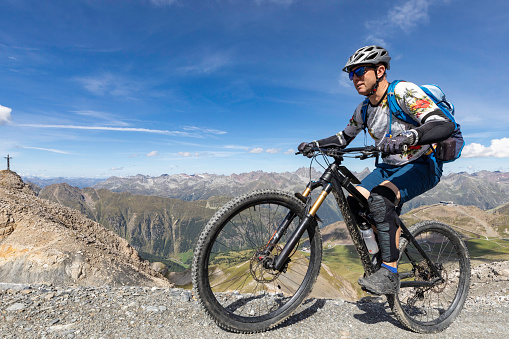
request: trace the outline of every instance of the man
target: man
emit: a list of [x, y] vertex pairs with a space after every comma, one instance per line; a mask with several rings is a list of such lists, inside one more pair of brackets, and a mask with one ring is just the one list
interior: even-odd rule
[[[440, 180], [442, 173], [442, 161], [435, 159], [432, 144], [446, 139], [454, 132], [455, 125], [427, 95], [415, 84], [408, 82], [400, 82], [395, 86], [394, 93], [397, 101], [402, 110], [419, 123], [418, 127], [397, 118], [390, 111], [387, 99], [387, 90], [389, 86], [385, 71], [390, 69], [390, 57], [388, 51], [378, 46], [366, 46], [358, 50], [351, 56], [343, 69], [349, 76], [359, 94], [369, 98], [365, 122], [368, 132], [382, 151], [383, 163], [377, 165], [374, 171], [365, 178], [357, 188], [367, 199], [370, 213], [375, 222], [381, 251], [382, 264], [380, 269], [368, 277], [359, 279], [359, 283], [363, 289], [375, 294], [396, 294], [399, 287], [399, 276], [397, 272], [397, 261], [399, 257], [399, 241], [400, 229], [397, 223], [398, 217], [396, 210], [397, 206], [421, 194], [435, 186]], [[327, 147], [346, 147], [363, 128], [362, 102], [356, 109], [349, 123], [344, 130], [331, 137], [299, 145], [299, 150], [304, 153], [310, 152], [312, 146]], [[348, 200], [353, 213], [357, 213], [361, 207], [355, 198], [349, 196]], [[407, 151], [401, 152], [403, 145], [407, 145]]]

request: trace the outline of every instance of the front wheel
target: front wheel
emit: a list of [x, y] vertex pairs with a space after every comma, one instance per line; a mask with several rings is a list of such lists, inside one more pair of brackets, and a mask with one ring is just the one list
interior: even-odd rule
[[470, 262], [467, 249], [460, 237], [450, 226], [434, 221], [426, 221], [410, 227], [410, 232], [438, 270], [439, 278], [433, 271], [429, 264], [423, 257], [414, 244], [406, 239], [402, 240], [400, 248], [400, 256], [398, 264], [398, 270], [401, 280], [401, 285], [399, 293], [395, 295], [388, 295], [388, 301], [395, 315], [402, 324], [411, 330], [420, 333], [436, 333], [442, 331], [449, 326], [461, 311], [468, 293], [470, 281]]
[[[196, 295], [206, 311], [219, 326], [229, 331], [246, 333], [259, 332], [271, 328], [291, 315], [310, 293], [319, 273], [322, 254], [321, 239], [316, 221], [311, 222], [290, 256], [290, 260], [280, 272], [266, 268], [260, 258], [272, 259], [279, 254], [291, 235], [305, 215], [305, 205], [290, 193], [270, 190], [258, 191], [236, 198], [219, 210], [205, 227], [200, 236], [194, 253], [193, 266], [193, 285]], [[263, 253], [268, 242], [288, 215], [291, 221], [288, 228], [275, 248], [269, 254]]]

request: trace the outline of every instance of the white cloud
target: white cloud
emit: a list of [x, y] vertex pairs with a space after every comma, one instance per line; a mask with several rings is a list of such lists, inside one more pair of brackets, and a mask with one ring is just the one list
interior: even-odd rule
[[281, 151], [281, 149], [267, 149], [266, 152], [271, 154], [275, 154]]
[[194, 126], [187, 126], [183, 128], [184, 130], [202, 132], [208, 134], [216, 134], [220, 135], [228, 133], [227, 132], [219, 130], [213, 129], [202, 128]]
[[111, 73], [105, 73], [95, 76], [83, 77], [75, 78], [87, 90], [94, 94], [99, 96], [110, 95], [127, 99], [134, 99], [137, 93], [141, 92], [142, 88], [140, 82], [126, 79], [122, 76], [115, 75]]
[[84, 110], [82, 111], [71, 111], [74, 113], [81, 116], [84, 116], [92, 118], [99, 120], [104, 120], [113, 125], [128, 126], [128, 123], [122, 121], [118, 119], [118, 118], [111, 114], [106, 112], [89, 110]]
[[110, 171], [119, 171], [124, 169], [124, 167], [114, 167], [110, 168]]
[[210, 74], [218, 70], [231, 63], [231, 58], [228, 53], [222, 52], [217, 52], [208, 54], [200, 58], [200, 60], [189, 66], [181, 67], [180, 71], [187, 73]]
[[160, 154], [156, 151], [152, 151], [145, 156], [150, 157], [154, 157], [159, 155]]
[[378, 44], [382, 46], [387, 46], [384, 37], [390, 32], [397, 30], [398, 32], [402, 31], [407, 34], [412, 32], [414, 28], [420, 25], [427, 24], [429, 21], [429, 7], [432, 0], [404, 0], [390, 8], [384, 18], [371, 19], [365, 22], [366, 27], [370, 33], [366, 40], [370, 43]]
[[[66, 125], [55, 125], [33, 124], [18, 124], [17, 126], [25, 127], [38, 128], [47, 128], [66, 129], [89, 130], [108, 131], [131, 132], [138, 132], [160, 134], [173, 136], [188, 137], [202, 138], [204, 136], [199, 133], [194, 133], [179, 131], [160, 130], [152, 129], [140, 128], [118, 127], [92, 126]], [[200, 132], [205, 132], [212, 133], [209, 131], [215, 131], [215, 130], [202, 130], [195, 129], [195, 131]], [[216, 134], [227, 133], [225, 132], [217, 131], [214, 133]]]
[[11, 122], [11, 115], [12, 109], [4, 106], [0, 105], [0, 125], [2, 125], [7, 124]]
[[369, 35], [366, 39], [366, 40], [368, 43], [380, 46], [382, 46], [387, 49], [388, 48], [390, 47], [389, 43], [387, 42], [382, 38], [378, 37], [374, 35]]
[[45, 148], [35, 147], [24, 146], [23, 149], [30, 149], [44, 151], [61, 154], [70, 154], [70, 153], [65, 151], [54, 149]]
[[264, 151], [263, 148], [255, 148], [250, 151], [248, 152], [251, 153], [262, 153]]
[[294, 155], [296, 152], [294, 149], [289, 149], [285, 151], [284, 154]]
[[509, 157], [509, 138], [503, 138], [501, 139], [495, 139], [491, 141], [491, 146], [487, 147], [477, 143], [473, 143], [465, 146], [462, 152], [461, 156], [465, 158], [484, 157], [507, 158]]
[[243, 150], [247, 151], [249, 148], [249, 147], [238, 145], [225, 145], [224, 148], [229, 149], [236, 149]]
[[398, 27], [407, 33], [408, 33], [415, 27], [421, 24], [426, 23], [429, 21], [428, 9], [430, 0], [408, 0], [401, 5], [397, 5], [389, 11], [387, 21], [393, 26]]
[[179, 152], [178, 154], [179, 156], [188, 157], [198, 157], [199, 155], [199, 153], [183, 152]]
[[179, 0], [150, 0], [151, 3], [157, 6], [166, 6], [176, 4], [178, 4]]
[[345, 88], [352, 89], [353, 87], [352, 83], [349, 79], [349, 75], [347, 73], [343, 72], [341, 72], [339, 77], [338, 79], [338, 83], [341, 88]]
[[270, 3], [283, 6], [289, 6], [295, 1], [293, 0], [255, 0], [255, 3], [259, 5], [262, 5], [266, 3]]

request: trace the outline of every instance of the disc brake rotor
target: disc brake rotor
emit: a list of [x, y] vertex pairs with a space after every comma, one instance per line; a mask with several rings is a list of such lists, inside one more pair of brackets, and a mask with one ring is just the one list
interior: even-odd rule
[[[416, 270], [416, 281], [432, 281], [435, 277], [433, 273], [426, 260], [423, 260], [417, 265]], [[419, 294], [423, 293], [430, 290], [436, 293], [442, 292], [445, 288], [447, 284], [448, 279], [448, 275], [442, 264], [438, 263], [437, 262], [436, 267], [439, 271], [442, 278], [442, 282], [436, 284], [431, 287], [427, 288], [419, 288], [420, 292]]]
[[280, 254], [282, 249], [280, 246], [276, 246], [270, 255], [261, 255], [265, 249], [265, 245], [256, 250], [253, 256], [250, 260], [250, 270], [251, 274], [255, 281], [262, 283], [268, 283], [276, 280], [281, 273], [281, 271], [277, 271], [266, 267], [265, 263], [268, 261], [272, 261], [274, 257]]

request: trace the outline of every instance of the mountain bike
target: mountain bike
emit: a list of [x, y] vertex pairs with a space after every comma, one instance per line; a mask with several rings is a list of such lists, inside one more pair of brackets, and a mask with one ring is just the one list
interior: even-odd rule
[[[361, 182], [342, 164], [345, 157], [365, 159], [379, 156], [379, 150], [373, 146], [355, 148], [335, 149], [314, 148], [313, 158], [321, 155], [328, 165], [318, 181], [310, 181], [302, 193], [292, 193], [275, 190], [260, 190], [235, 198], [220, 209], [211, 219], [203, 229], [194, 252], [192, 280], [195, 295], [209, 316], [223, 329], [234, 332], [249, 333], [265, 331], [287, 319], [305, 300], [310, 293], [319, 275], [322, 257], [322, 243], [317, 212], [328, 194], [333, 193], [365, 272], [365, 276], [372, 274], [380, 267], [380, 252], [374, 255], [370, 254], [346, 198], [350, 193], [363, 207], [359, 216], [369, 224], [374, 225], [367, 206], [367, 199], [353, 186]], [[401, 229], [398, 271], [400, 278], [399, 293], [386, 296], [391, 309], [399, 321], [410, 330], [421, 333], [434, 333], [442, 331], [450, 325], [462, 309], [469, 290], [470, 274], [470, 261], [467, 249], [457, 232], [447, 225], [434, 221], [424, 221], [407, 228], [402, 221], [398, 220]], [[320, 187], [321, 191], [317, 198], [312, 198], [311, 192]]]

